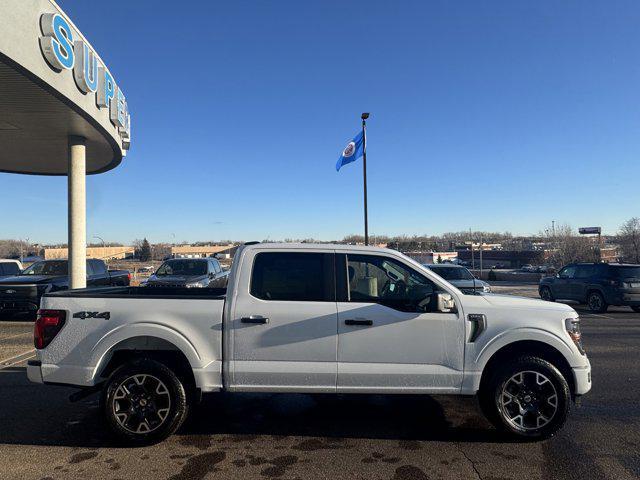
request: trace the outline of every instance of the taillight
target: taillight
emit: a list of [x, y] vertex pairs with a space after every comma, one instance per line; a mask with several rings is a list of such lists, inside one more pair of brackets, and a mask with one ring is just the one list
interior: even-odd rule
[[52, 310], [40, 309], [37, 313], [37, 317], [34, 328], [34, 344], [36, 349], [41, 349], [46, 348], [63, 327], [66, 319], [66, 312], [63, 310]]
[[582, 355], [585, 353], [581, 340], [580, 322], [579, 318], [569, 318], [565, 320], [565, 327], [567, 332]]

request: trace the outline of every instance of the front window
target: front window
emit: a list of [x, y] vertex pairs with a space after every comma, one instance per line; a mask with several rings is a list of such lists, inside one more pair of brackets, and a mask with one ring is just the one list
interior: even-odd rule
[[207, 274], [207, 261], [187, 260], [171, 260], [162, 264], [158, 269], [156, 273], [157, 276], [167, 276], [171, 275], [188, 276], [203, 276]]
[[571, 279], [575, 277], [576, 270], [576, 266], [570, 266], [563, 268], [559, 273], [559, 277], [565, 279]]
[[427, 265], [433, 272], [445, 279], [449, 281], [462, 280], [473, 280], [474, 278], [472, 274], [466, 268], [462, 267], [435, 267], [431, 268]]
[[68, 261], [45, 261], [43, 262], [37, 262], [32, 265], [23, 271], [21, 275], [32, 275], [55, 276], [63, 276], [68, 274]]
[[368, 255], [348, 255], [347, 261], [349, 293], [349, 302], [367, 302], [378, 303], [400, 311], [424, 313], [437, 311], [437, 294], [441, 292], [438, 286], [421, 274], [399, 262], [388, 257]]

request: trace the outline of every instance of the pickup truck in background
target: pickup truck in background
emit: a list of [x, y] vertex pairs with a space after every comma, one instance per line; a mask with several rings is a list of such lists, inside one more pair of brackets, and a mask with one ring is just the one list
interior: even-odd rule
[[238, 248], [231, 270], [227, 289], [121, 287], [45, 293], [34, 331], [36, 358], [28, 362], [27, 373], [32, 382], [81, 386], [73, 401], [97, 391], [102, 391], [101, 409], [111, 429], [124, 442], [137, 445], [158, 442], [176, 431], [186, 418], [189, 406], [205, 392], [289, 392], [478, 395], [483, 412], [496, 427], [515, 436], [537, 439], [551, 436], [564, 425], [573, 400], [591, 389], [591, 367], [582, 346], [578, 314], [569, 306], [539, 300], [481, 293], [467, 295], [430, 270], [396, 251], [371, 247], [323, 244], [251, 244]]
[[[17, 318], [35, 320], [41, 297], [46, 293], [69, 289], [68, 266], [68, 260], [45, 260], [33, 264], [15, 276], [0, 278], [0, 319], [9, 318]], [[108, 270], [103, 260], [87, 259], [87, 285], [95, 287], [104, 286], [127, 286], [130, 282], [130, 272], [123, 270]]]
[[218, 260], [214, 258], [200, 258], [198, 259], [171, 259], [164, 262], [148, 279], [145, 284], [148, 287], [174, 287], [197, 288], [226, 288], [229, 272], [223, 270]]

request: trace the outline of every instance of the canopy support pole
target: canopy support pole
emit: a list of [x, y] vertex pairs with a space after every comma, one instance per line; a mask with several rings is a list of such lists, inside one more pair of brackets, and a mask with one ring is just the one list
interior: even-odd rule
[[69, 271], [70, 289], [86, 288], [86, 139], [78, 136], [69, 136], [68, 192], [68, 233]]

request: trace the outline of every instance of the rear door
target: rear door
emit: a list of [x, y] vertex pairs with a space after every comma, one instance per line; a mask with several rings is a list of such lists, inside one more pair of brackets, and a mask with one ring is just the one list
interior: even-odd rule
[[578, 265], [577, 264], [573, 281], [570, 284], [570, 295], [569, 299], [582, 302], [586, 302], [587, 291], [592, 279], [596, 273], [596, 265]]
[[237, 289], [234, 293], [235, 306], [232, 312], [231, 332], [233, 345], [230, 390], [306, 391], [331, 392], [336, 391], [337, 369], [337, 315], [335, 298], [334, 251], [308, 250], [297, 252], [266, 249], [247, 252], [243, 259], [238, 275]]

